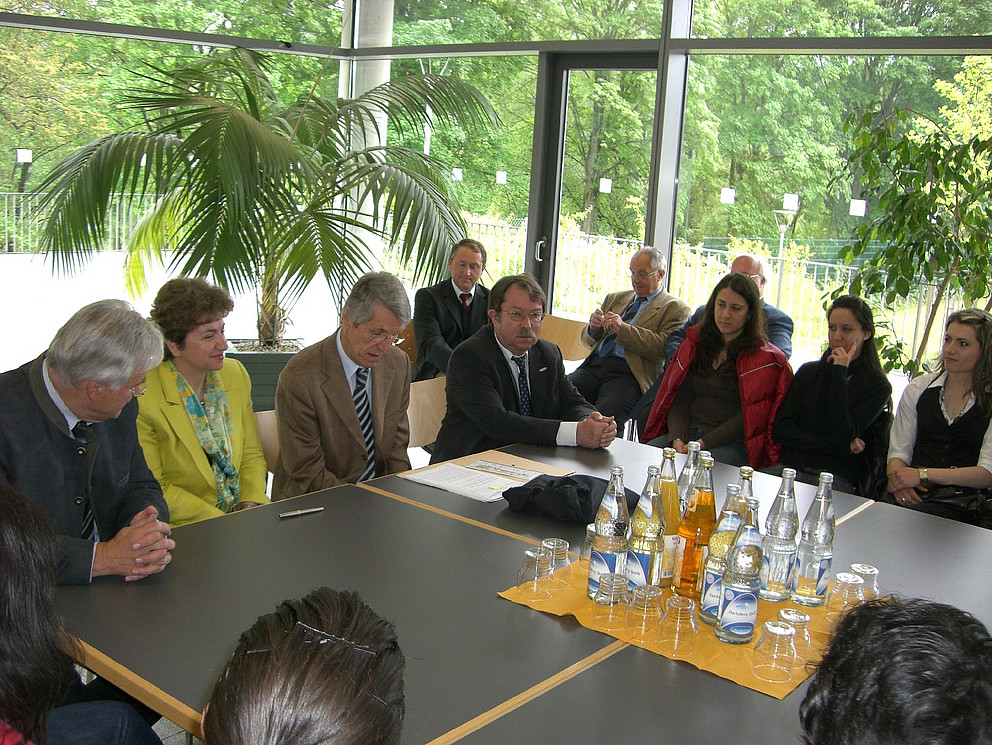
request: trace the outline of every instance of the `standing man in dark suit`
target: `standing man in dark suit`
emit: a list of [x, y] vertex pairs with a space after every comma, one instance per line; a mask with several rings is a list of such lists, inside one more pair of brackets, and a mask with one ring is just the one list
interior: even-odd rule
[[547, 300], [544, 291], [532, 276], [524, 274], [501, 278], [490, 291], [488, 316], [491, 322], [454, 350], [449, 364], [447, 382], [447, 408], [430, 461], [438, 462], [518, 442], [596, 448], [608, 446], [616, 436], [616, 425], [612, 417], [604, 417], [583, 399], [565, 375], [560, 350], [553, 344], [539, 339], [540, 328], [546, 313]]
[[296, 354], [281, 373], [277, 386], [276, 406], [280, 452], [273, 487], [273, 499], [281, 499], [348, 483], [356, 483], [378, 476], [408, 470], [410, 367], [408, 355], [395, 347], [399, 333], [410, 319], [410, 305], [405, 288], [398, 278], [386, 272], [367, 273], [356, 282], [342, 310], [342, 324], [336, 333]]
[[486, 251], [480, 242], [465, 238], [453, 247], [448, 264], [450, 279], [433, 286], [417, 290], [414, 303], [414, 329], [418, 350], [413, 376], [414, 381], [429, 379], [445, 374], [452, 350], [487, 323], [487, 303], [489, 290], [478, 284], [486, 262]]
[[[783, 351], [787, 358], [791, 356], [792, 346], [791, 340], [794, 328], [793, 320], [784, 312], [764, 301], [766, 281], [766, 270], [762, 258], [752, 254], [741, 254], [734, 259], [731, 266], [731, 272], [740, 272], [748, 275], [756, 285], [762, 301], [766, 336], [770, 342]], [[685, 339], [687, 330], [701, 321], [705, 308], [705, 304], [696, 309], [682, 327], [669, 334], [665, 350], [666, 362], [671, 360], [680, 345]]]
[[669, 333], [680, 327], [689, 316], [690, 308], [685, 302], [665, 291], [661, 285], [667, 269], [666, 256], [658, 248], [646, 247], [634, 253], [629, 264], [632, 290], [608, 294], [601, 307], [595, 310], [581, 336], [583, 343], [593, 351], [569, 377], [581, 395], [604, 414], [615, 418], [618, 427], [622, 427], [632, 407], [663, 370], [665, 346]]
[[136, 431], [137, 403], [134, 398], [144, 393], [146, 373], [161, 361], [164, 347], [159, 329], [121, 300], [102, 300], [79, 309], [57, 333], [48, 350], [34, 361], [0, 375], [0, 480], [24, 494], [48, 517], [57, 536], [58, 552], [56, 579], [59, 583], [87, 584], [98, 575], [118, 575], [133, 581], [163, 570], [170, 561], [175, 542], [170, 538], [169, 513], [160, 486], [146, 464]]

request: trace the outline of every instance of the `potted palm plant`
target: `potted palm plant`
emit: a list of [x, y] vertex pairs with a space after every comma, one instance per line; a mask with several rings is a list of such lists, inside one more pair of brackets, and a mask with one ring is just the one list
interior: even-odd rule
[[49, 215], [43, 233], [43, 246], [63, 269], [73, 269], [107, 244], [114, 199], [132, 202], [155, 198], [127, 243], [127, 284], [134, 293], [145, 290], [145, 273], [150, 261], [167, 262], [182, 274], [207, 277], [234, 291], [256, 288], [258, 300], [258, 336], [263, 347], [277, 345], [285, 331], [285, 308], [319, 275], [343, 297], [354, 280], [373, 266], [372, 240], [398, 247], [402, 260], [414, 262], [414, 280], [434, 281], [442, 272], [449, 247], [466, 231], [449, 180], [450, 169], [421, 151], [385, 143], [385, 121], [399, 135], [422, 130], [425, 124], [452, 123], [473, 132], [494, 126], [498, 120], [489, 102], [475, 88], [451, 76], [419, 75], [393, 79], [354, 99], [330, 100], [314, 90], [289, 106], [279, 101], [270, 82], [265, 55], [239, 48], [217, 52], [169, 70], [152, 68], [142, 76], [148, 85], [128, 95], [122, 105], [140, 112], [145, 126], [103, 137], [79, 149], [52, 169], [41, 188]]

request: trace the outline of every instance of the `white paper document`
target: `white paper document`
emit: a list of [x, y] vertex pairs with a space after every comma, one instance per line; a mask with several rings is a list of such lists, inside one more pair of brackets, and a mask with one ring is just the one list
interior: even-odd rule
[[[530, 479], [517, 480], [492, 472], [473, 467], [467, 467], [450, 463], [444, 463], [434, 467], [405, 475], [405, 478], [442, 489], [483, 502], [492, 502], [501, 499], [504, 490], [520, 485]], [[526, 474], [531, 473], [516, 468]]]

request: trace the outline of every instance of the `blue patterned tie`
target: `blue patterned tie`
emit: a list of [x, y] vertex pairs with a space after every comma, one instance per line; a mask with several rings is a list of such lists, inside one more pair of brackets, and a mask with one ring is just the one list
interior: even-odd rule
[[[625, 323], [630, 323], [636, 316], [641, 306], [647, 299], [636, 295], [634, 300], [625, 310], [621, 316], [621, 321]], [[611, 355], [616, 346], [617, 333], [611, 332], [604, 337], [599, 346], [598, 355], [601, 357], [606, 357]]]
[[[84, 502], [83, 506], [84, 512], [82, 526], [80, 534], [82, 538], [92, 540], [94, 537], [94, 531], [95, 519], [88, 493], [89, 489], [88, 483], [86, 486], [87, 493], [84, 497]], [[72, 434], [78, 446], [77, 453], [85, 457], [86, 453], [86, 448], [89, 438], [89, 424], [81, 420], [72, 427]]]
[[359, 367], [356, 373], [356, 380], [353, 395], [353, 399], [365, 442], [366, 450], [366, 466], [358, 481], [365, 481], [375, 476], [374, 434], [368, 393], [366, 387], [369, 369], [364, 367]]
[[510, 357], [516, 364], [519, 370], [518, 384], [519, 392], [520, 414], [524, 416], [532, 416], [532, 411], [531, 400], [527, 375], [526, 356]]

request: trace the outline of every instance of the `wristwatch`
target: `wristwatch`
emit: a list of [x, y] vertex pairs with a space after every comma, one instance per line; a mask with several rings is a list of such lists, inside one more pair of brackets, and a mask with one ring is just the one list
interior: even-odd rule
[[919, 467], [918, 469], [920, 484], [924, 486], [928, 485], [928, 469], [925, 467]]

